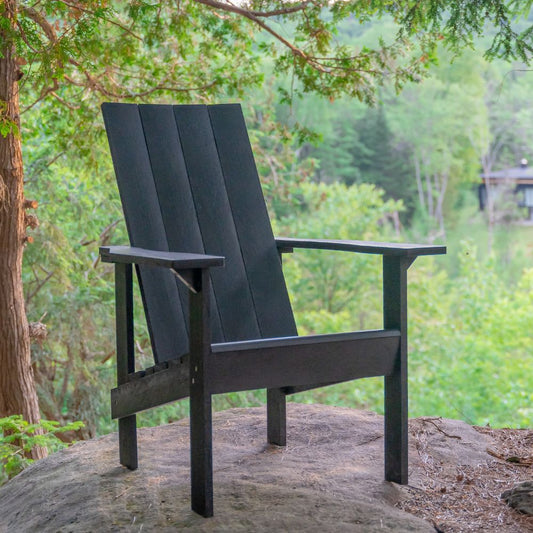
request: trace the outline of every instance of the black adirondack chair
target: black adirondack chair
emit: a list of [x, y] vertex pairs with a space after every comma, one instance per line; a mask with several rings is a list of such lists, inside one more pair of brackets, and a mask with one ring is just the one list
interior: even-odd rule
[[[118, 388], [111, 390], [112, 416], [119, 419], [120, 462], [131, 469], [137, 469], [136, 412], [189, 396], [190, 400], [191, 509], [206, 517], [213, 515], [211, 400], [212, 394], [267, 388], [267, 439], [271, 444], [286, 445], [285, 395], [347, 380], [373, 376], [385, 376], [385, 479], [406, 485], [408, 479], [407, 428], [407, 269], [417, 256], [446, 253], [443, 246], [280, 238], [273, 237], [240, 105], [203, 106], [108, 104], [102, 106], [107, 133], [132, 247], [113, 246], [101, 248], [102, 261], [115, 263]], [[316, 248], [383, 255], [384, 330], [298, 337], [282, 271], [281, 254], [297, 248]], [[132, 265], [135, 263], [155, 358], [155, 367], [135, 372], [132, 306]]]

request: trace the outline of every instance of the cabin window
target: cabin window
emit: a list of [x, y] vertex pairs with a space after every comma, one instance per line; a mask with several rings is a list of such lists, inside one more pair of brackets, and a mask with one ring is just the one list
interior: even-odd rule
[[533, 207], [533, 187], [529, 187], [524, 190], [525, 195], [525, 199], [524, 197], [526, 207]]

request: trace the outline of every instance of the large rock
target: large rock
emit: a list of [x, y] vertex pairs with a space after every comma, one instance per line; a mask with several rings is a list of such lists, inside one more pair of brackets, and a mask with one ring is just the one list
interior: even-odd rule
[[[266, 446], [266, 414], [264, 408], [236, 409], [214, 414], [214, 471], [215, 517], [206, 520], [190, 511], [188, 420], [160, 427], [139, 429], [139, 469], [132, 472], [118, 465], [118, 440], [115, 434], [79, 443], [34, 464], [0, 489], [0, 531], [5, 532], [218, 531], [239, 532], [286, 531], [325, 532], [435, 532], [433, 525], [394, 507], [406, 490], [383, 480], [383, 418], [373, 413], [325, 406], [288, 404], [288, 446], [284, 448]], [[437, 424], [414, 421], [414, 432], [420, 426], [426, 448], [445, 465], [474, 464], [488, 459], [484, 437], [462, 422], [439, 420]], [[410, 485], [416, 486], [418, 476], [423, 476], [423, 455], [413, 442], [410, 451]]]

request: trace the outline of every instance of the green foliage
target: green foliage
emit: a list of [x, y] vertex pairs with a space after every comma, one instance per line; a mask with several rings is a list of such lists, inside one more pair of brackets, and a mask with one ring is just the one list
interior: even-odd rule
[[[321, 333], [334, 331], [360, 329], [376, 322], [376, 310], [379, 306], [380, 292], [379, 258], [368, 254], [350, 254], [342, 252], [327, 252], [316, 250], [298, 250], [284, 258], [284, 268], [299, 327], [302, 333]], [[348, 186], [338, 183], [330, 184], [301, 183], [299, 188], [300, 206], [294, 209], [290, 215], [278, 221], [275, 229], [277, 234], [302, 238], [321, 238], [367, 240], [385, 240], [393, 234], [389, 218], [403, 208], [400, 203], [383, 199], [383, 192], [371, 185], [363, 184]]]
[[[409, 272], [409, 329], [410, 333], [409, 382], [410, 416], [440, 416], [462, 419], [472, 424], [500, 427], [531, 427], [533, 423], [533, 378], [531, 374], [533, 337], [530, 325], [533, 305], [533, 268], [525, 269], [516, 283], [511, 284], [499, 274], [495, 256], [481, 261], [472, 242], [464, 242], [458, 254], [461, 266], [459, 272], [453, 278], [436, 266], [439, 261], [420, 257]], [[379, 412], [383, 411], [383, 387], [381, 378], [347, 383], [297, 395], [292, 399], [303, 402], [319, 402], [373, 410]]]
[[[315, 180], [329, 182], [339, 180], [349, 183], [372, 183], [385, 190], [387, 197], [403, 201], [405, 208], [401, 220], [407, 227], [416, 223], [423, 235], [442, 239], [455, 220], [452, 213], [458, 207], [465, 193], [480, 181], [479, 173], [517, 165], [521, 158], [527, 157], [533, 141], [532, 116], [527, 101], [533, 78], [520, 64], [511, 66], [498, 61], [488, 64], [478, 52], [468, 51], [454, 61], [447, 50], [439, 49], [441, 64], [430, 68], [431, 78], [405, 88], [399, 97], [389, 89], [382, 89], [379, 107], [370, 109], [348, 98], [331, 101], [310, 96], [293, 105], [293, 115], [298, 117], [307, 128], [316, 131], [320, 139], [314, 146], [307, 144], [300, 152], [300, 158], [310, 157], [314, 158]], [[385, 32], [387, 28], [374, 25], [356, 36], [353, 42], [363, 44], [374, 39], [374, 32]], [[281, 112], [279, 117], [288, 121]]]
[[224, 18], [194, 2], [183, 2], [179, 6], [141, 2], [111, 5], [100, 0], [90, 0], [81, 7], [53, 0], [48, 0], [30, 7], [22, 4], [17, 21], [19, 33], [15, 40], [19, 56], [27, 62], [24, 87], [26, 96], [38, 94], [40, 99], [47, 96], [79, 106], [82, 95], [101, 94], [109, 98], [136, 98], [173, 93], [175, 99], [201, 93], [205, 96], [224, 89], [237, 92], [260, 81], [253, 60], [252, 37], [246, 30], [246, 23], [238, 18]]
[[[246, 5], [253, 17], [242, 16], [241, 7], [222, 8], [192, 0], [176, 4], [138, 2], [117, 4], [93, 0], [79, 8], [61, 1], [47, 0], [33, 5], [22, 1], [14, 33], [21, 68], [22, 126], [26, 170], [26, 196], [39, 202], [40, 229], [32, 232], [37, 242], [26, 249], [24, 278], [29, 319], [47, 323], [49, 339], [32, 350], [42, 410], [48, 419], [86, 421], [83, 438], [114, 429], [108, 415], [108, 391], [114, 379], [113, 285], [111, 269], [98, 263], [98, 245], [126, 242], [126, 234], [98, 111], [100, 100], [203, 102], [245, 97], [245, 112], [269, 207], [276, 220], [278, 235], [386, 240], [400, 237], [397, 213], [419, 203], [414, 220], [423, 240], [439, 231], [437, 219], [449, 226], [455, 223], [457, 202], [477, 178], [479, 157], [506, 138], [493, 164], [513, 161], [518, 140], [526, 147], [533, 122], [528, 115], [530, 86], [525, 73], [503, 74], [500, 62], [488, 67], [478, 54], [466, 54], [451, 65], [436, 66], [437, 41], [441, 58], [449, 59], [446, 46], [454, 52], [484, 30], [486, 18], [494, 23], [484, 43], [493, 56], [530, 58], [529, 31], [510, 22], [531, 3], [477, 2], [392, 2], [383, 0], [293, 4], [257, 1]], [[528, 300], [516, 291], [528, 288], [528, 276], [500, 285], [493, 262], [470, 264], [471, 278], [462, 263], [447, 274], [426, 258], [411, 269], [412, 414], [460, 414], [479, 422], [530, 424], [532, 415], [521, 403], [533, 388], [527, 377], [527, 337], [512, 324], [524, 324]], [[381, 327], [379, 258], [337, 253], [299, 251], [284, 260], [301, 333]], [[382, 392], [380, 380], [366, 380], [296, 397], [380, 409]], [[138, 295], [136, 303], [137, 360], [150, 365], [150, 343]], [[143, 425], [179, 419], [187, 414], [187, 402], [139, 416]], [[215, 409], [264, 402], [263, 393], [239, 393], [216, 398]], [[408, 87], [402, 100], [393, 97], [393, 90], [429, 74], [435, 78]], [[286, 75], [279, 85], [283, 106], [277, 105], [272, 76]], [[470, 299], [490, 321], [468, 317]], [[311, 130], [322, 136], [322, 147], [312, 150], [308, 142]], [[347, 99], [345, 95], [381, 105], [372, 111]], [[481, 291], [460, 292], [483, 279], [491, 295]], [[341, 180], [354, 186], [307, 183], [315, 176], [327, 182]], [[327, 98], [294, 98], [312, 90]], [[508, 405], [518, 416], [503, 413], [500, 405]], [[487, 326], [484, 340], [475, 336]], [[508, 353], [512, 364], [500, 365]], [[512, 344], [501, 332], [514, 335]], [[429, 385], [438, 392], [424, 393]], [[504, 309], [500, 317], [492, 307]]]
[[[455, 51], [473, 44], [473, 37], [483, 34], [486, 22], [494, 35], [488, 44], [488, 56], [528, 61], [531, 55], [531, 28], [514, 23], [527, 14], [530, 3], [499, 0], [464, 2], [457, 0], [418, 2], [390, 2], [385, 0], [288, 3], [258, 0], [240, 6], [206, 0], [186, 0], [176, 4], [157, 2], [110, 3], [103, 0], [89, 0], [80, 5], [54, 0], [44, 0], [35, 4], [20, 1], [14, 24], [4, 15], [0, 17], [4, 29], [1, 48], [14, 43], [24, 76], [21, 95], [29, 106], [48, 97], [76, 108], [86, 107], [95, 93], [109, 99], [160, 98], [171, 93], [174, 100], [206, 99], [215, 95], [240, 96], [247, 87], [260, 85], [262, 78], [259, 66], [266, 60], [271, 61], [277, 74], [286, 75], [294, 80], [290, 88], [281, 88], [281, 98], [288, 102], [297, 95], [313, 92], [332, 98], [347, 95], [369, 103], [376, 101], [377, 88], [386, 83], [400, 90], [408, 81], [418, 81], [435, 59], [436, 43], [440, 41]], [[339, 29], [349, 27], [352, 34], [360, 34], [360, 28], [381, 20], [388, 25], [386, 35], [360, 47], [339, 37]]]
[[441, 35], [452, 50], [457, 51], [467, 46], [472, 45], [474, 36], [482, 34], [487, 27], [494, 32], [492, 43], [486, 54], [490, 58], [519, 59], [526, 62], [530, 58], [533, 51], [530, 29], [519, 30], [516, 25], [516, 17], [521, 15], [528, 14], [531, 7], [531, 0], [507, 2], [479, 0], [443, 2], [439, 0], [428, 0], [424, 2], [417, 2], [404, 13], [403, 22], [410, 34], [429, 27], [430, 31]]
[[[300, 335], [319, 333], [323, 334], [364, 329], [382, 329], [382, 285], [380, 257], [367, 254], [310, 250], [295, 250], [293, 254], [286, 254], [283, 259], [283, 267]], [[299, 187], [300, 205], [287, 217], [275, 222], [275, 232], [280, 235], [307, 238], [321, 238], [386, 241], [396, 240], [397, 236], [391, 221], [403, 207], [401, 203], [384, 199], [384, 192], [369, 184], [354, 184], [350, 186], [341, 183], [325, 184], [304, 183]], [[371, 409], [381, 411], [383, 398], [382, 380], [368, 379], [324, 388], [291, 396], [288, 400], [307, 403], [317, 402], [326, 404]]]
[[0, 485], [23, 470], [27, 466], [33, 462], [30, 456], [31, 451], [37, 447], [45, 448], [51, 453], [68, 446], [56, 435], [71, 431], [76, 431], [83, 427], [83, 423], [78, 421], [62, 426], [56, 421], [41, 420], [38, 424], [31, 424], [18, 415], [13, 415], [5, 418], [0, 418]]
[[411, 336], [413, 369], [415, 385], [429, 391], [413, 402], [415, 413], [436, 414], [440, 416], [459, 417], [472, 423], [529, 427], [533, 424], [532, 396], [533, 384], [531, 373], [533, 336], [529, 325], [533, 300], [533, 270], [525, 269], [516, 283], [510, 284], [498, 274], [495, 258], [490, 256], [486, 261], [479, 261], [475, 245], [471, 242], [464, 242], [459, 253], [461, 262], [458, 276], [450, 279], [441, 272], [438, 284], [430, 277], [415, 276], [411, 287], [413, 304], [412, 331], [416, 331], [416, 337]]
[[355, 183], [371, 183], [384, 190], [387, 197], [402, 201], [407, 212], [403, 220], [409, 220], [411, 213], [414, 208], [416, 196], [416, 185], [412, 177], [414, 172], [411, 154], [406, 144], [401, 142], [393, 133], [389, 125], [384, 105], [363, 109], [346, 99], [336, 105], [325, 119], [332, 122], [332, 128], [318, 145], [310, 149], [310, 153], [318, 162], [316, 176], [319, 181], [330, 182], [340, 180], [349, 185]]
[[303, 161], [299, 160], [294, 150], [295, 145], [299, 144], [297, 140], [298, 136], [305, 136], [305, 129], [290, 128], [285, 124], [280, 123], [276, 117], [273, 88], [266, 85], [259, 94], [252, 94], [245, 109], [248, 118], [247, 123], [249, 137], [254, 149], [254, 154], [263, 189], [264, 196], [273, 216], [282, 217], [289, 213], [298, 202], [298, 188], [300, 184], [311, 178], [314, 170], [314, 161], [308, 158]]
[[[32, 345], [33, 368], [39, 395], [41, 411], [46, 418], [66, 423], [75, 420], [84, 420], [85, 426], [78, 437], [90, 438], [97, 433], [112, 430], [108, 410], [108, 392], [114, 382], [114, 325], [112, 313], [114, 297], [112, 266], [99, 263], [98, 247], [113, 242], [127, 242], [120, 202], [101, 127], [90, 136], [91, 143], [81, 155], [76, 147], [53, 135], [54, 129], [71, 129], [68, 115], [52, 113], [50, 106], [43, 106], [42, 115], [27, 113], [23, 125], [26, 142], [26, 197], [36, 200], [39, 206], [35, 213], [40, 221], [39, 228], [30, 231], [36, 241], [25, 249], [23, 278], [27, 313], [30, 321], [46, 323], [48, 335], [46, 342]], [[141, 350], [150, 345], [140, 320], [136, 335]], [[137, 305], [138, 314], [143, 306]]]
[[7, 103], [0, 100], [0, 134], [2, 137], [6, 137], [10, 134], [18, 135], [20, 134], [18, 125], [7, 116]]

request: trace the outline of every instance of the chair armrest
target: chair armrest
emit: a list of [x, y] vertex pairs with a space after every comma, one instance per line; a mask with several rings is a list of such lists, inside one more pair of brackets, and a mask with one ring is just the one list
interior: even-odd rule
[[415, 257], [421, 255], [437, 255], [446, 253], [446, 246], [440, 245], [430, 245], [399, 243], [372, 242], [349, 240], [309, 239], [288, 238], [282, 237], [275, 239], [278, 249], [282, 252], [292, 252], [293, 248], [332, 250], [346, 251], [364, 253], [377, 254], [387, 256], [396, 256]]
[[164, 267], [172, 269], [176, 271], [181, 270], [200, 269], [220, 266], [224, 266], [224, 257], [199, 254], [195, 254], [179, 252], [157, 251], [140, 248], [123, 246], [111, 246], [107, 247], [100, 247], [100, 255], [103, 262], [116, 263], [130, 263]]

